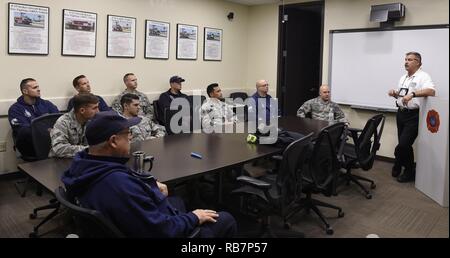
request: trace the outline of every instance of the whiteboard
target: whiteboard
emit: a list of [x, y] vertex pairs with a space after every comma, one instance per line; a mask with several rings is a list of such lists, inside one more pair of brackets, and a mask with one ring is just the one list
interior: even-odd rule
[[448, 99], [449, 77], [449, 29], [447, 24], [442, 26], [422, 27], [402, 27], [389, 30], [366, 30], [330, 31], [330, 45], [329, 80], [332, 100], [337, 103], [370, 108], [389, 110], [396, 110], [395, 99], [387, 95], [388, 90], [397, 88], [400, 77], [406, 73], [404, 66], [405, 53], [412, 51], [419, 52], [422, 57], [422, 69], [430, 75], [435, 85], [437, 95]]

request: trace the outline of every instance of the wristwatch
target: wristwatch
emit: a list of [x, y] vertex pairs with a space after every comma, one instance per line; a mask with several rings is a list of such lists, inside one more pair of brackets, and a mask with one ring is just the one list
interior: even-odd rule
[[417, 97], [416, 96], [416, 93], [414, 92], [412, 92], [413, 98]]

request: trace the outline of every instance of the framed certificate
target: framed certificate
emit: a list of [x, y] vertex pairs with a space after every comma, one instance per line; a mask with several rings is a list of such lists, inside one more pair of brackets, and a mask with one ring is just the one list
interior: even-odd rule
[[10, 3], [8, 5], [8, 53], [12, 54], [45, 55], [49, 55], [49, 7]]
[[205, 27], [204, 30], [204, 49], [203, 54], [205, 62], [206, 61], [221, 61], [222, 59], [222, 41], [223, 33], [221, 29], [218, 29]]
[[145, 58], [158, 59], [169, 59], [169, 53], [170, 31], [170, 24], [166, 22], [162, 22], [149, 20], [146, 20], [145, 28]]
[[96, 43], [97, 21], [97, 14], [88, 12], [77, 11], [64, 9], [63, 12], [63, 22], [62, 49], [62, 55], [75, 56], [82, 56], [95, 57], [96, 53]]
[[198, 27], [194, 25], [177, 24], [177, 49], [176, 58], [179, 59], [196, 60], [197, 58]]
[[136, 18], [119, 16], [112, 15], [108, 15], [107, 18], [107, 57], [112, 57], [135, 58], [136, 33]]

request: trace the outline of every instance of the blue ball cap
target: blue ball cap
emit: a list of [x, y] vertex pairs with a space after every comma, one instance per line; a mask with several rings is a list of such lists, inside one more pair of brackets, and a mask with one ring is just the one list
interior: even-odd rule
[[123, 130], [140, 123], [141, 119], [140, 117], [135, 117], [128, 119], [120, 115], [115, 111], [106, 111], [97, 113], [87, 124], [86, 129], [86, 138], [89, 145], [95, 145], [106, 141], [113, 135], [118, 133]]
[[174, 76], [172, 76], [169, 81], [171, 83], [180, 83], [185, 82], [185, 79], [182, 78], [176, 75]]

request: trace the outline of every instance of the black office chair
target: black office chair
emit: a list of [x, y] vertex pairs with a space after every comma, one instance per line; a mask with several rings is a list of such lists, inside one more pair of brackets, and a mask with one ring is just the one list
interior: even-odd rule
[[335, 191], [335, 182], [337, 178], [340, 166], [338, 159], [339, 153], [339, 147], [341, 144], [342, 136], [345, 132], [345, 123], [336, 123], [321, 130], [317, 138], [316, 138], [306, 165], [302, 170], [301, 177], [302, 175], [303, 191], [306, 195], [301, 202], [303, 207], [308, 211], [312, 209], [319, 217], [326, 226], [326, 233], [330, 235], [334, 233], [334, 231], [321, 212], [318, 208], [318, 206], [330, 208], [338, 210], [338, 217], [343, 217], [344, 213], [340, 207], [323, 202], [312, 198], [312, 194], [317, 193], [321, 193], [327, 196], [333, 195]]
[[68, 209], [68, 211], [72, 218], [75, 224], [75, 226], [78, 232], [77, 233], [80, 237], [93, 238], [121, 238], [125, 237], [123, 233], [108, 219], [99, 212], [95, 210], [87, 209], [75, 204], [75, 200], [68, 197], [64, 188], [60, 186], [55, 191], [55, 195], [58, 202]]
[[154, 111], [154, 119], [158, 124], [163, 125], [164, 125], [163, 116], [164, 116], [161, 109], [159, 105], [159, 101], [158, 100], [154, 100], [152, 103]]
[[[19, 193], [21, 197], [25, 197], [28, 190], [29, 185], [32, 180], [29, 176], [25, 176], [27, 177], [25, 179], [21, 179], [18, 181], [14, 182], [14, 185], [16, 189]], [[16, 147], [16, 137], [13, 133], [13, 149], [16, 153], [18, 158], [26, 162], [31, 162], [39, 160], [34, 156], [23, 155]], [[38, 196], [42, 195], [42, 191], [41, 191], [40, 187], [37, 187], [36, 193]]]
[[[34, 147], [35, 148], [36, 158], [40, 160], [48, 158], [48, 155], [51, 148], [51, 144], [50, 131], [53, 127], [57, 120], [64, 113], [53, 113], [51, 114], [46, 114], [32, 120], [31, 125], [32, 138]], [[30, 237], [37, 237], [38, 233], [38, 229], [45, 223], [51, 219], [58, 214], [59, 210], [59, 202], [54, 198], [49, 201], [49, 204], [33, 209], [33, 212], [29, 215], [30, 219], [36, 219], [38, 211], [50, 209], [54, 209], [51, 213], [44, 218], [40, 223], [33, 228], [33, 232], [30, 233]]]
[[[55, 191], [55, 195], [58, 202], [68, 209], [68, 211], [75, 224], [77, 236], [78, 235], [84, 238], [122, 238], [126, 237], [109, 219], [102, 215], [99, 211], [86, 208], [82, 207], [76, 203], [75, 199], [68, 196], [64, 188], [60, 186]], [[193, 231], [188, 237], [189, 238], [199, 237], [198, 236], [200, 232], [200, 227], [196, 227]]]
[[275, 233], [270, 227], [270, 216], [276, 214], [280, 215], [284, 221], [285, 228], [290, 228], [289, 219], [301, 209], [300, 203], [302, 191], [300, 172], [301, 165], [305, 163], [309, 147], [313, 133], [291, 143], [283, 152], [281, 164], [278, 175], [274, 178], [269, 176], [258, 179], [245, 176], [241, 176], [236, 179], [245, 185], [233, 191], [232, 194], [243, 194], [243, 200], [245, 204], [242, 207], [244, 213], [250, 214], [256, 211], [262, 222], [262, 236], [267, 235], [274, 238], [278, 235], [296, 237], [304, 237], [303, 233], [297, 232], [291, 232], [288, 234], [279, 232]]
[[382, 114], [378, 114], [369, 119], [363, 129], [347, 128], [351, 135], [354, 144], [346, 143], [344, 147], [342, 167], [347, 171], [343, 175], [347, 183], [353, 182], [359, 186], [364, 192], [367, 199], [372, 199], [372, 194], [360, 181], [365, 181], [370, 183], [370, 188], [375, 190], [376, 186], [374, 181], [361, 176], [352, 174], [352, 169], [361, 169], [365, 171], [370, 170], [373, 166], [376, 154], [380, 147], [380, 141], [384, 126], [385, 120], [385, 116]]
[[234, 100], [234, 99], [239, 98], [240, 98], [244, 101], [248, 98], [248, 94], [245, 92], [232, 92], [234, 93], [230, 93], [230, 98]]
[[[190, 105], [190, 128], [192, 132], [195, 130], [201, 129], [201, 120], [200, 111], [202, 104], [206, 101], [206, 97], [202, 95], [188, 95], [187, 99]], [[194, 119], [197, 119], [196, 123], [194, 123]]]

